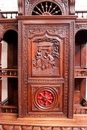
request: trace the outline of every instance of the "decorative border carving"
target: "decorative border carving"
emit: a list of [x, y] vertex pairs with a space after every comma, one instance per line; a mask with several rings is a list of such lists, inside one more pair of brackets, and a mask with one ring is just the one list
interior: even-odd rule
[[28, 78], [28, 83], [64, 83], [65, 80], [63, 79], [57, 79], [59, 78], [55, 79], [56, 78], [53, 79], [49, 79], [51, 78], [47, 79], [48, 78], [44, 79], [42, 79], [38, 78], [40, 79]]
[[23, 101], [24, 99], [24, 105], [25, 115], [27, 115], [27, 104], [28, 100], [27, 93], [27, 87], [28, 83], [27, 85], [28, 81], [28, 72], [27, 71], [28, 65], [27, 60], [28, 62], [27, 58], [28, 54], [27, 50], [28, 46], [28, 32], [27, 34], [28, 30], [27, 26], [23, 25], [24, 32], [24, 36], [23, 49], [23, 62], [22, 63], [24, 64], [22, 64], [24, 67], [23, 73], [23, 77], [24, 87], [23, 85], [24, 89], [23, 92], [24, 90], [23, 94], [24, 93]]
[[[68, 60], [69, 60], [69, 44], [68, 44], [69, 39], [68, 39], [69, 31], [68, 30], [69, 29], [67, 25], [67, 29], [66, 29], [66, 39], [65, 39], [65, 52], [66, 54], [64, 54], [64, 56], [65, 58], [64, 59], [65, 59], [64, 65], [65, 65], [65, 73], [64, 73], [64, 77], [65, 77], [65, 83], [64, 83], [65, 85], [64, 86], [66, 86], [64, 87], [64, 95], [66, 96], [64, 97], [64, 113], [66, 113], [66, 116], [67, 116], [67, 105], [66, 104], [67, 104], [67, 99], [69, 98], [67, 97], [68, 95], [67, 95], [68, 94], [67, 91], [68, 91], [68, 87], [67, 87], [68, 86], [68, 78], [67, 77], [68, 77], [68, 68], [69, 68]], [[66, 95], [67, 95], [67, 96]]]
[[81, 127], [82, 126], [69, 126], [71, 127], [67, 126], [44, 126], [36, 125], [38, 126], [30, 125], [24, 125], [26, 124], [22, 125], [15, 125], [17, 124], [13, 125], [11, 124], [7, 125], [3, 124], [5, 125], [0, 124], [0, 130], [87, 130], [87, 126], [85, 125]]
[[22, 65], [21, 67], [22, 61], [22, 56], [21, 58], [22, 54], [22, 45], [21, 47], [22, 41], [22, 37], [21, 39], [22, 35], [22, 23], [20, 22], [18, 22], [18, 29], [19, 33], [18, 42], [18, 87], [19, 99], [20, 103], [19, 101], [19, 108], [18, 106], [19, 112], [19, 117], [23, 116], [22, 115], [22, 100], [21, 102], [22, 98], [21, 100], [22, 94], [22, 86], [21, 88], [22, 84]]
[[70, 53], [69, 51], [70, 55], [70, 66], [69, 69], [70, 69], [69, 73], [70, 71], [69, 76], [70, 77], [69, 80], [70, 78], [69, 83], [69, 108], [68, 115], [71, 119], [73, 117], [70, 115], [73, 115], [73, 110], [72, 112], [73, 106], [73, 97], [74, 83], [74, 44], [71, 43], [75, 43], [74, 38], [74, 29], [73, 31], [74, 26], [74, 22], [72, 21], [70, 24], [70, 33], [71, 31], [70, 38]]
[[[66, 24], [63, 25], [59, 24], [57, 25], [25, 25], [29, 27], [27, 27], [29, 31], [28, 32], [29, 36], [28, 36], [30, 39], [33, 38], [34, 34], [38, 35], [41, 34], [39, 35], [44, 34], [45, 34], [45, 33], [54, 35], [54, 33], [57, 37], [58, 36], [62, 38], [65, 38], [66, 34], [66, 25], [65, 27]], [[55, 28], [52, 28], [53, 27]]]

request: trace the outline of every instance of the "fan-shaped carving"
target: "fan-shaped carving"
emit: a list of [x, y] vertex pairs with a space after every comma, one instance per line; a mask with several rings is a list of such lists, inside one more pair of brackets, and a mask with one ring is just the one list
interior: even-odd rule
[[47, 1], [49, 2], [46, 1], [44, 2], [42, 2], [36, 5], [33, 10], [32, 13], [32, 15], [62, 15], [62, 13], [60, 9], [57, 4], [56, 4], [52, 2], [51, 2]]

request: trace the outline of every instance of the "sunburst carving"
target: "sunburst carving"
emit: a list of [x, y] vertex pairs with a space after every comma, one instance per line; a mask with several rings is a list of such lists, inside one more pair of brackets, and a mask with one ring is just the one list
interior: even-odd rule
[[57, 4], [56, 4], [52, 2], [51, 2], [47, 1], [49, 2], [46, 1], [44, 2], [42, 2], [36, 5], [33, 10], [32, 13], [32, 15], [62, 15], [62, 13], [60, 9]]

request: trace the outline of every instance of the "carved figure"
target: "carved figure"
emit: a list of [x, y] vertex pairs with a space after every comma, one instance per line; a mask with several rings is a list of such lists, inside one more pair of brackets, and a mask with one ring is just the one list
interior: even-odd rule
[[39, 48], [38, 50], [35, 57], [36, 57], [36, 67], [41, 67], [41, 61], [42, 57], [41, 50]]
[[58, 46], [54, 46], [53, 49], [53, 56], [59, 58], [59, 54], [58, 49], [59, 47]]
[[44, 58], [47, 58], [48, 60], [48, 64], [51, 64], [53, 66], [51, 67], [55, 66], [55, 64], [54, 57], [50, 54], [47, 52], [46, 51]]

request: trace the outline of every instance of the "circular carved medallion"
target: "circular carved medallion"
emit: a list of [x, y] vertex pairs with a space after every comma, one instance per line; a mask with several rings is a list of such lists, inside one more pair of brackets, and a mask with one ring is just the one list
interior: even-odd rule
[[51, 88], [53, 87], [42, 87], [44, 88], [39, 88], [36, 93], [34, 97], [35, 97], [34, 100], [35, 106], [40, 110], [46, 110], [54, 108], [57, 104], [58, 98], [58, 91], [56, 91], [56, 89]]

